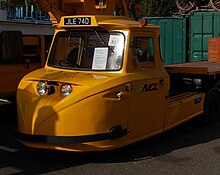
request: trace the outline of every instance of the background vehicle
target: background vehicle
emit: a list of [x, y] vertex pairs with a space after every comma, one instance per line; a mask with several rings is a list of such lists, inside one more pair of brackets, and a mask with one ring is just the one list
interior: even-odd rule
[[43, 66], [45, 63], [47, 52], [49, 48], [54, 32], [54, 30], [51, 25], [51, 21], [36, 20], [33, 18], [22, 18], [14, 16], [10, 19], [6, 10], [2, 10], [0, 5], [0, 77], [1, 81], [0, 92], [0, 97], [4, 97], [15, 96], [17, 87], [19, 82], [23, 76], [32, 71]]
[[[55, 33], [47, 61], [44, 68], [34, 71], [24, 77], [18, 86], [17, 99], [19, 139], [26, 145], [32, 147], [74, 151], [93, 151], [113, 149], [145, 139], [172, 128], [197, 116], [204, 114], [203, 119], [208, 122], [216, 121], [219, 117], [220, 113], [219, 75], [220, 71], [220, 64], [207, 62], [164, 65], [160, 55], [159, 38], [160, 34], [158, 26], [148, 24], [144, 21], [137, 22], [126, 17], [117, 17], [111, 15], [114, 9], [113, 7], [109, 15], [84, 15], [64, 16], [56, 19], [60, 22], [53, 25]], [[80, 4], [85, 6], [86, 1]], [[104, 7], [101, 12], [105, 11]]]

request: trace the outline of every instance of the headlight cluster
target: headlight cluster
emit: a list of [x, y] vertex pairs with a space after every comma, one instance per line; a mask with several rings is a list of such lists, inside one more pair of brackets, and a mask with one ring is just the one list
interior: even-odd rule
[[[46, 94], [51, 95], [49, 92], [50, 92], [51, 87], [46, 84], [46, 82], [42, 81], [40, 81], [37, 85], [37, 91], [40, 96], [42, 96]], [[68, 84], [63, 84], [60, 89], [61, 92], [60, 92], [63, 97], [65, 97], [71, 94], [72, 90], [72, 87]]]
[[64, 84], [63, 86], [62, 84], [61, 93], [63, 97], [65, 97], [69, 95], [72, 91], [72, 89], [70, 85], [68, 84]]
[[47, 86], [45, 82], [44, 81], [40, 81], [37, 85], [37, 90], [38, 94], [42, 96], [47, 93]]

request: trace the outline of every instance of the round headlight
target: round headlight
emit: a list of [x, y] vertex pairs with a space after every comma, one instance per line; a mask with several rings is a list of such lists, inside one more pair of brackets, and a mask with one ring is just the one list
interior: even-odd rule
[[72, 89], [70, 85], [68, 84], [64, 84], [61, 89], [61, 93], [63, 97], [65, 97], [69, 95], [72, 91]]
[[46, 84], [44, 81], [40, 81], [37, 85], [37, 91], [39, 95], [44, 96], [42, 95], [46, 94], [47, 89]]

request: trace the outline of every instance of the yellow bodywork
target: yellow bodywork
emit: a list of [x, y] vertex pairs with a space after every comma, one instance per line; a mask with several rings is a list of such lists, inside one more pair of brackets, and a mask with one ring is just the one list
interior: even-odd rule
[[[106, 150], [121, 147], [147, 138], [162, 132], [186, 121], [202, 113], [203, 109], [204, 94], [192, 93], [184, 94], [170, 98], [169, 95], [170, 84], [169, 76], [165, 70], [162, 61], [160, 57], [158, 40], [159, 36], [159, 29], [157, 26], [149, 25], [145, 27], [140, 27], [139, 23], [123, 17], [91, 16], [92, 22], [91, 26], [80, 26], [80, 30], [88, 29], [98, 27], [108, 30], [115, 31], [120, 31], [125, 37], [125, 45], [123, 57], [123, 67], [117, 71], [110, 71], [72, 70], [49, 66], [48, 60], [44, 68], [32, 72], [24, 77], [18, 86], [17, 95], [18, 123], [19, 132], [23, 137], [19, 138], [25, 145], [33, 147], [73, 151], [91, 151]], [[132, 50], [132, 42], [137, 36], [143, 37], [148, 36], [154, 43], [154, 63], [150, 61], [146, 63], [138, 65], [134, 62]], [[47, 82], [48, 86], [54, 86], [54, 93], [41, 96], [38, 93], [36, 88], [39, 81]], [[56, 30], [55, 35], [62, 31], [67, 31], [70, 29], [78, 30], [79, 26], [65, 26], [63, 17], [60, 24], [55, 25]], [[72, 93], [64, 98], [61, 94], [61, 86], [67, 83], [72, 87]], [[64, 143], [59, 143], [56, 139], [64, 138]], [[68, 141], [74, 138], [74, 142]], [[31, 140], [33, 136], [36, 140]]]
[[84, 15], [82, 14], [91, 15], [111, 15], [113, 14], [116, 7], [116, 5], [118, 9], [123, 9], [123, 11], [124, 15], [128, 17], [129, 16], [128, 9], [129, 5], [129, 1], [127, 0], [106, 0], [102, 1], [88, 0], [61, 0], [63, 1], [55, 0], [36, 0], [35, 2], [42, 11], [47, 12], [50, 16], [52, 21], [60, 21], [60, 20], [62, 16], [73, 15]]

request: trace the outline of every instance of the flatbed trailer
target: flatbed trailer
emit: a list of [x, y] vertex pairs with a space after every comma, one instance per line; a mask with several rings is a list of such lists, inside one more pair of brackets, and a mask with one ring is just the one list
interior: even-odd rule
[[184, 63], [179, 64], [165, 65], [165, 69], [170, 73], [190, 74], [208, 75], [219, 75], [220, 73], [220, 63], [215, 62], [203, 61], [202, 62], [198, 62]]
[[183, 100], [183, 98], [194, 94], [195, 93], [200, 93], [204, 95], [203, 114], [201, 120], [205, 123], [211, 123], [217, 121], [219, 117], [220, 113], [220, 75], [220, 63], [216, 62], [202, 61], [202, 62], [180, 63], [182, 64], [165, 65], [165, 68], [168, 73], [170, 77], [170, 92], [169, 96], [170, 102], [174, 101], [178, 99]]
[[[213, 87], [219, 88], [220, 74], [220, 63], [216, 62], [203, 61], [201, 62], [196, 62], [177, 64], [169, 65], [165, 65], [165, 69], [168, 73], [170, 76], [171, 86], [171, 96], [173, 95], [172, 94], [181, 93], [183, 90], [188, 91], [199, 91], [204, 93], [208, 93], [209, 89]], [[180, 82], [180, 80], [185, 83], [184, 84], [185, 88], [179, 87], [178, 84], [180, 84], [183, 86]]]

